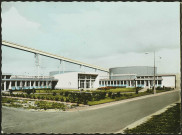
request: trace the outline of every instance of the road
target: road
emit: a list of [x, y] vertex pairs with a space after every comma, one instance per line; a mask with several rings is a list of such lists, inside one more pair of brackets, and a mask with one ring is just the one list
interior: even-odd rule
[[120, 130], [130, 124], [161, 109], [172, 103], [179, 100], [180, 97], [179, 92], [181, 91], [175, 91], [171, 92], [161, 93], [153, 96], [119, 104], [112, 105], [97, 109], [72, 112], [41, 112], [29, 111], [18, 109], [12, 109], [5, 107], [2, 108], [2, 129], [4, 133], [64, 133], [114, 133]]

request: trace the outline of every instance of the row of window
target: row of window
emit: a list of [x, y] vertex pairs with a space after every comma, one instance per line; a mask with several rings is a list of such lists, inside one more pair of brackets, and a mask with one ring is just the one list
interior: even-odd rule
[[96, 79], [97, 76], [93, 75], [78, 75], [78, 79]]
[[[99, 84], [102, 85], [117, 85], [124, 84], [124, 85], [128, 83], [130, 86], [130, 81], [99, 81]], [[140, 80], [142, 81], [137, 81], [137, 84], [140, 85], [144, 85], [144, 80]], [[152, 81], [145, 81], [145, 82], [148, 87], [149, 84], [148, 83], [152, 84], [154, 82]], [[160, 85], [162, 81], [160, 80], [157, 81], [156, 79], [155, 83], [157, 84], [158, 83]], [[133, 81], [131, 81], [131, 85], [134, 85], [135, 82]]]

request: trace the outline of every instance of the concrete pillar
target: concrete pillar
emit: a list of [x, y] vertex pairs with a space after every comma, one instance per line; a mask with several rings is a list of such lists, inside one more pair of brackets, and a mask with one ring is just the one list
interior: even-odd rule
[[48, 81], [46, 81], [46, 88], [48, 88]]
[[4, 91], [6, 91], [6, 81], [4, 81]]
[[32, 85], [31, 82], [30, 80], [30, 82], [30, 89]]
[[20, 87], [22, 87], [22, 81], [20, 81]]
[[80, 89], [80, 79], [78, 82], [78, 86]]
[[136, 88], [138, 86], [137, 79], [136, 81]]
[[10, 81], [8, 90], [9, 89], [11, 89], [12, 82]]
[[157, 79], [157, 83], [156, 87], [158, 87], [158, 81]]
[[36, 85], [36, 81], [34, 81], [33, 84], [34, 88]]
[[150, 89], [150, 81], [148, 81], [148, 85]]
[[130, 79], [129, 83], [130, 81], [130, 88], [132, 86], [131, 81]]
[[[86, 80], [84, 80], [84, 89], [86, 89]], [[102, 82], [102, 81], [101, 80], [101, 82]]]
[[89, 80], [90, 86], [91, 89], [91, 79]]
[[40, 87], [40, 81], [38, 81], [38, 87]]
[[146, 81], [144, 79], [144, 89], [146, 86]]
[[27, 81], [25, 81], [25, 88], [27, 85]]
[[17, 81], [15, 81], [15, 88], [17, 88]]

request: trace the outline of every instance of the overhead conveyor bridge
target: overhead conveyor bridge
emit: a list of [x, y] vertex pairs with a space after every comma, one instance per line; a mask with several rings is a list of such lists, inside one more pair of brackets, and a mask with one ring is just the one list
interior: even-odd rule
[[98, 66], [93, 65], [84, 63], [79, 61], [74, 60], [67, 58], [66, 58], [62, 56], [55, 55], [47, 52], [42, 51], [28, 47], [20, 45], [6, 41], [3, 40], [2, 43], [2, 45], [13, 48], [20, 50], [26, 51], [31, 53], [38, 54], [48, 57], [64, 61], [68, 62], [82, 66], [88, 67], [93, 69], [102, 71], [107, 72], [109, 72], [109, 70], [104, 68], [102, 68]]

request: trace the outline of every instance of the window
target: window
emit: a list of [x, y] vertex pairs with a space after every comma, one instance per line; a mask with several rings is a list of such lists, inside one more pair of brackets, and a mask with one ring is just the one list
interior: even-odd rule
[[85, 75], [79, 75], [80, 80], [81, 79], [85, 79]]
[[90, 75], [86, 75], [86, 79], [90, 79]]
[[86, 82], [86, 88], [90, 88], [90, 81], [88, 79]]

